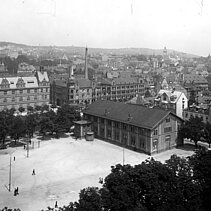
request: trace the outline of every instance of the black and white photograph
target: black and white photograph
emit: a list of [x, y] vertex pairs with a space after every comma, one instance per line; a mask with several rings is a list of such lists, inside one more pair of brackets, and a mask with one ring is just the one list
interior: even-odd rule
[[211, 206], [211, 1], [207, 0], [0, 0], [0, 211], [209, 211]]

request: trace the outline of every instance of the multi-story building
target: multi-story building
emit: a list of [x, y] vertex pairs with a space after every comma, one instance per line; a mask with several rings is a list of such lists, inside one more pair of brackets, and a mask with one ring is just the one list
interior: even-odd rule
[[131, 78], [125, 78], [105, 79], [101, 79], [101, 80], [97, 82], [93, 82], [93, 89], [92, 101], [95, 101], [100, 99], [103, 100], [125, 101], [132, 99], [134, 97], [139, 94], [144, 96], [145, 89], [144, 82], [143, 78], [135, 78], [129, 77]]
[[198, 93], [199, 93], [203, 91], [208, 90], [208, 83], [207, 79], [200, 75], [194, 74], [183, 74], [182, 76], [182, 80], [181, 82], [183, 86], [187, 91], [188, 95], [188, 99], [190, 95], [190, 93], [193, 89], [193, 86], [194, 88], [197, 92]]
[[188, 100], [184, 93], [179, 91], [171, 90], [163, 90], [161, 89], [156, 97], [154, 101], [155, 105], [156, 106], [162, 108], [171, 110], [174, 113], [181, 118], [183, 118], [183, 110], [187, 108], [188, 106]]
[[144, 82], [143, 78], [129, 77], [130, 78], [121, 77], [113, 79], [109, 78], [105, 78], [89, 80], [88, 78], [75, 78], [72, 73], [68, 79], [52, 79], [51, 86], [50, 103], [60, 105], [64, 103], [79, 104], [88, 104], [97, 100], [107, 100], [122, 101], [126, 101], [131, 99], [139, 94], [144, 96], [145, 89]]
[[93, 92], [91, 81], [88, 79], [70, 79], [64, 80], [66, 79], [61, 80], [57, 79], [59, 80], [54, 80], [51, 84], [51, 90], [50, 101], [52, 104], [59, 105], [59, 106], [66, 103], [75, 104], [88, 104], [92, 102], [92, 90]]
[[13, 108], [17, 109], [20, 107], [27, 108], [27, 106], [33, 106], [47, 104], [49, 103], [49, 98], [50, 88], [49, 81], [47, 73], [42, 70], [41, 71], [37, 71], [35, 76], [25, 77], [18, 77], [20, 76], [12, 77], [1, 77], [0, 80], [0, 110]]
[[194, 104], [190, 106], [183, 111], [183, 119], [185, 120], [189, 120], [191, 116], [192, 117], [197, 117], [201, 118], [204, 123], [208, 123], [207, 122], [211, 123], [211, 109], [209, 105], [203, 105], [205, 106], [200, 105], [198, 106]]
[[97, 101], [88, 106], [83, 112], [84, 118], [92, 123], [91, 128], [94, 133], [95, 137], [105, 141], [131, 149], [135, 151], [143, 152], [151, 155], [163, 151], [170, 149], [179, 145], [183, 143], [177, 137], [178, 127], [182, 122], [183, 120], [174, 114], [169, 111], [158, 109], [148, 108], [143, 106], [130, 104], [126, 104], [119, 102], [115, 102], [109, 101], [103, 100], [105, 101]]

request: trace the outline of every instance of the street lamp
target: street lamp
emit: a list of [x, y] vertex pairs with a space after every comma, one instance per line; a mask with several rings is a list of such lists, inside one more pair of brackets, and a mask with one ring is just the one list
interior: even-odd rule
[[8, 153], [10, 155], [9, 168], [9, 180], [8, 189], [10, 193], [11, 189], [11, 182], [12, 178], [11, 180], [12, 176], [12, 167], [11, 163], [12, 159], [12, 154], [14, 153], [15, 149], [11, 148], [7, 148], [5, 151], [7, 155]]

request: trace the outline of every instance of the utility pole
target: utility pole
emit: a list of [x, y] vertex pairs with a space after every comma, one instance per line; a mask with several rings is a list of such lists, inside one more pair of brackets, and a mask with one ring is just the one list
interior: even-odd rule
[[9, 175], [9, 193], [11, 190], [11, 172], [12, 174], [11, 170], [12, 172], [11, 163], [11, 158], [12, 154], [10, 154], [10, 162]]
[[27, 140], [28, 138], [27, 143], [27, 157], [29, 157], [29, 131], [27, 131]]
[[124, 146], [123, 148], [123, 165], [124, 167], [125, 159], [125, 155]]

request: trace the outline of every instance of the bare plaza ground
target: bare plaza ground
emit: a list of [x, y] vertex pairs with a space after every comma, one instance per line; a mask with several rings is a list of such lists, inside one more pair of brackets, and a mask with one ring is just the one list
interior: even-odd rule
[[[27, 152], [22, 147], [16, 148], [14, 153], [12, 155], [12, 181], [11, 192], [8, 191], [9, 177], [9, 167], [10, 155], [4, 153], [2, 149], [0, 153], [0, 209], [6, 206], [10, 208], [19, 208], [23, 211], [36, 211], [47, 208], [47, 206], [53, 207], [57, 200], [59, 206], [67, 205], [71, 201], [76, 201], [78, 198], [79, 191], [83, 188], [90, 186], [100, 186], [99, 181], [99, 177], [103, 178], [110, 173], [111, 166], [119, 163], [123, 164], [123, 156], [124, 158], [124, 163], [134, 165], [140, 163], [150, 157], [147, 155], [131, 151], [96, 139], [92, 142], [88, 142], [83, 139], [76, 141], [71, 137], [66, 138], [54, 139], [47, 141], [42, 141], [39, 149], [35, 143], [35, 148], [29, 151], [29, 157], [27, 157]], [[176, 154], [179, 156], [188, 156], [194, 153], [192, 150], [177, 149], [173, 149], [154, 156], [155, 160], [164, 161], [170, 158], [171, 154]], [[17, 186], [19, 189], [19, 195], [14, 196], [14, 190]], [[31, 175], [34, 168], [36, 175]]]

